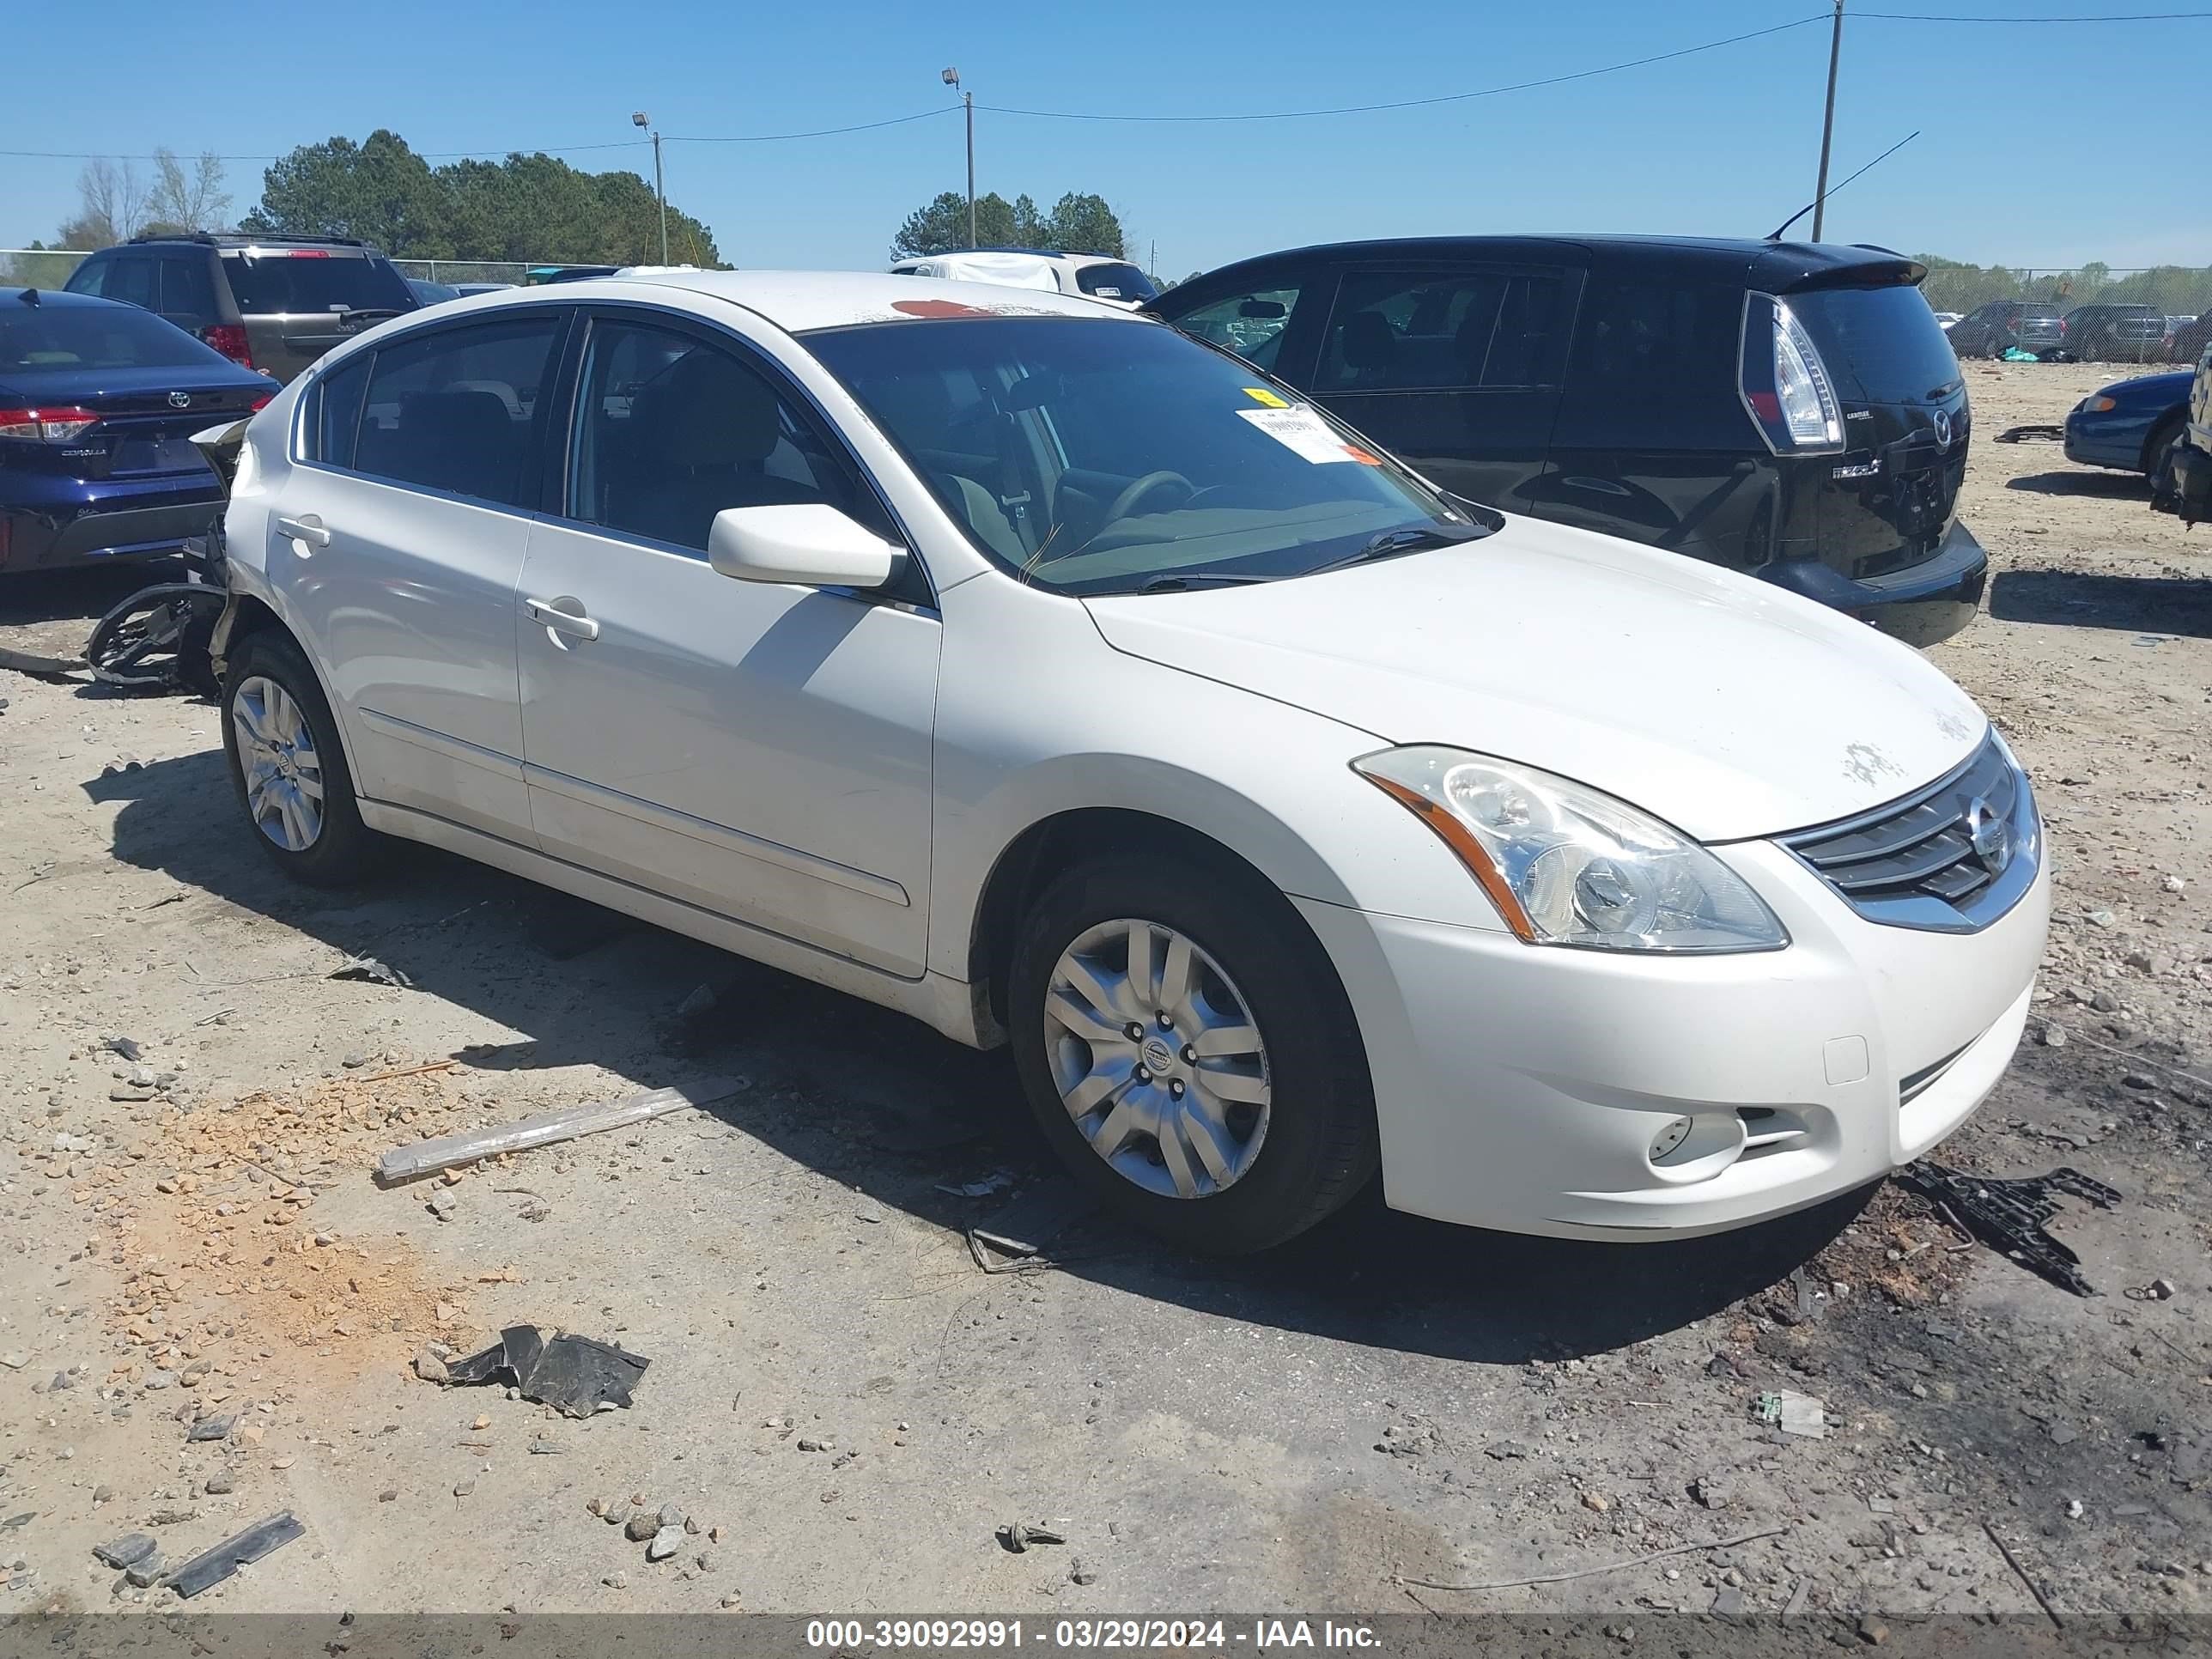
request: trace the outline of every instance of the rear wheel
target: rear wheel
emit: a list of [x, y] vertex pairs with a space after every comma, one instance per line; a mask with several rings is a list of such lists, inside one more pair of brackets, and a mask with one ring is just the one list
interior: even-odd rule
[[1209, 1252], [1243, 1255], [1282, 1243], [1340, 1208], [1373, 1174], [1376, 1156], [1371, 1087], [1359, 1031], [1333, 966], [1288, 901], [1249, 875], [1117, 855], [1075, 867], [1058, 878], [1030, 908], [1008, 977], [1009, 1021], [1024, 1090], [1054, 1151], [1114, 1213], [1176, 1243]]
[[235, 787], [259, 845], [286, 873], [306, 884], [324, 886], [346, 885], [370, 873], [380, 849], [379, 838], [363, 824], [332, 714], [306, 657], [289, 636], [270, 630], [252, 635], [230, 654], [223, 698], [225, 747]]

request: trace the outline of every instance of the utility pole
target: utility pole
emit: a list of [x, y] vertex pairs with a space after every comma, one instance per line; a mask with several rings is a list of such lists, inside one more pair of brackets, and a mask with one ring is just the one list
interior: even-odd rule
[[960, 91], [963, 99], [966, 128], [967, 193], [969, 247], [973, 250], [978, 245], [976, 204], [975, 181], [974, 108], [971, 92], [962, 87], [958, 69], [949, 67], [940, 72], [940, 82]]
[[[660, 263], [665, 265], [669, 263], [667, 219], [662, 162], [661, 136], [655, 128], [650, 133], [654, 154], [654, 185], [659, 207]], [[649, 128], [649, 116], [645, 111], [633, 112], [633, 125], [641, 129]]]
[[1845, 0], [1835, 0], [1820, 163], [1812, 228], [1812, 239], [1815, 243], [1822, 240], [1832, 141], [1836, 90]]

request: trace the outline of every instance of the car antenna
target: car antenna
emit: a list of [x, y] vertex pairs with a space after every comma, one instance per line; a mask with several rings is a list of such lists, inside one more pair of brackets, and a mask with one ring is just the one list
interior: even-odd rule
[[40, 295], [34, 285], [23, 290], [20, 297], [22, 302], [33, 307], [40, 306], [42, 302]]
[[[1920, 135], [1920, 130], [1916, 130], [1829, 190], [1826, 193], [1829, 198]], [[1779, 241], [1789, 229], [1814, 209], [1818, 201], [1807, 204], [1763, 240], [1771, 242]]]

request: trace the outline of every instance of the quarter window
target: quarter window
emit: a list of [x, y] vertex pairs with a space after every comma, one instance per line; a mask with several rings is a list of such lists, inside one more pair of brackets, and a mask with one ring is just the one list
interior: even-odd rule
[[341, 468], [353, 468], [365, 392], [374, 353], [362, 353], [318, 379], [313, 393], [314, 411], [307, 432], [307, 457]]
[[532, 436], [543, 392], [550, 387], [554, 350], [563, 314], [547, 312], [520, 319], [405, 337], [377, 352], [368, 379], [353, 465], [356, 471], [381, 478], [512, 507], [534, 505], [536, 483]]
[[764, 374], [734, 353], [679, 331], [626, 323], [596, 323], [586, 348], [568, 485], [567, 516], [617, 532], [703, 553], [714, 515], [729, 507], [819, 503], [837, 507], [888, 535], [880, 511], [860, 489], [847, 465]]

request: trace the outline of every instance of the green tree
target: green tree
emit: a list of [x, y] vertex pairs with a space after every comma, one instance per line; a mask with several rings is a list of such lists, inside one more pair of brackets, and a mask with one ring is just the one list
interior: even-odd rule
[[1048, 246], [1061, 251], [1103, 255], [1117, 258], [1127, 258], [1123, 230], [1117, 216], [1102, 196], [1072, 192], [1060, 197], [1048, 219]]
[[[395, 134], [380, 130], [357, 148], [343, 137], [297, 149], [267, 170], [262, 203], [241, 226], [247, 230], [362, 236], [398, 258], [625, 264], [660, 262], [660, 213], [651, 185], [635, 172], [584, 173], [545, 153], [510, 154], [501, 161], [466, 160], [432, 169]], [[669, 261], [709, 266], [720, 263], [713, 235], [705, 223], [671, 205], [667, 215]]]
[[[1033, 198], [1021, 193], [1011, 204], [994, 191], [976, 198], [975, 245], [986, 247], [1004, 246], [1047, 248], [1125, 256], [1121, 227], [1104, 199], [1095, 195], [1064, 194], [1050, 215], [1040, 214]], [[893, 259], [927, 257], [963, 250], [970, 246], [965, 195], [947, 191], [908, 216], [895, 234], [890, 250]]]

